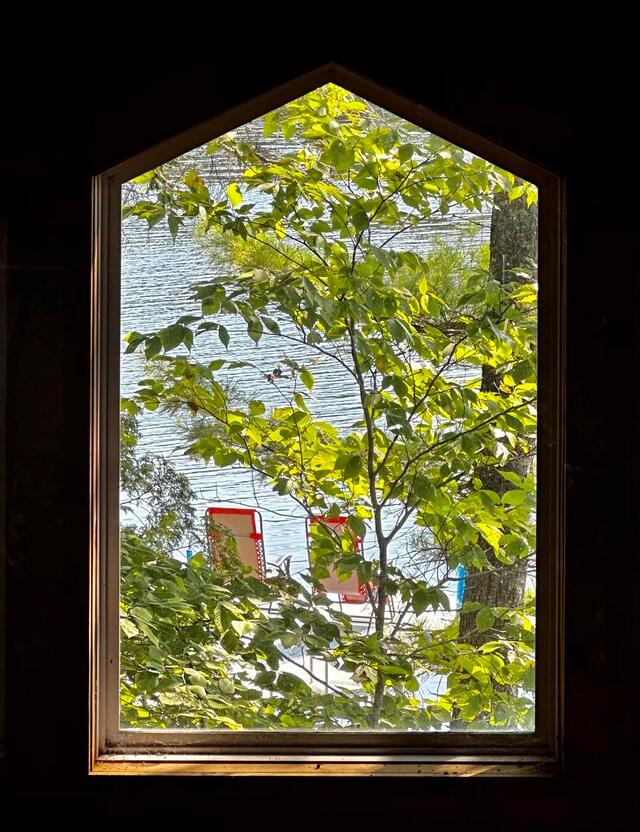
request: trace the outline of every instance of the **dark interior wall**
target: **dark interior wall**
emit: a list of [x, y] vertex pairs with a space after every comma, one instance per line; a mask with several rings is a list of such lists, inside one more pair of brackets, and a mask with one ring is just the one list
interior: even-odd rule
[[[357, 59], [351, 54], [310, 48], [278, 60], [267, 47], [253, 57], [259, 73], [235, 73], [220, 57], [175, 69], [161, 63], [146, 77], [121, 67], [92, 67], [90, 87], [73, 61], [36, 63], [37, 73], [5, 72], [4, 123], [0, 133], [0, 217], [7, 226], [6, 613], [5, 755], [2, 774], [5, 805], [21, 806], [22, 817], [91, 812], [114, 821], [257, 818], [269, 807], [283, 820], [327, 806], [326, 823], [385, 821], [400, 812], [396, 825], [426, 818], [477, 824], [479, 817], [493, 818], [486, 828], [626, 829], [627, 812], [637, 812], [638, 686], [638, 410], [634, 389], [638, 354], [636, 228], [632, 173], [613, 155], [620, 138], [619, 100], [611, 93], [594, 108], [585, 91], [585, 75], [558, 76], [552, 87], [537, 76], [508, 73], [434, 81], [430, 60], [410, 61], [385, 49], [384, 59]], [[567, 534], [565, 734], [566, 772], [559, 780], [427, 779], [318, 780], [88, 777], [88, 545], [89, 285], [91, 262], [91, 176], [161, 140], [329, 61], [336, 61], [565, 175], [567, 186]]]

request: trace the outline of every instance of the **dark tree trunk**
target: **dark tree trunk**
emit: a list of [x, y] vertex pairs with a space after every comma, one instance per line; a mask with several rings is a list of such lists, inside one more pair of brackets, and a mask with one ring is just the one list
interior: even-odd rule
[[[537, 206], [528, 207], [524, 198], [509, 202], [507, 195], [498, 195], [493, 209], [490, 242], [490, 274], [499, 284], [514, 281], [514, 270], [529, 270], [537, 261]], [[489, 566], [481, 571], [474, 567], [468, 567], [465, 582], [464, 601], [477, 602], [490, 607], [515, 607], [523, 603], [526, 580], [527, 559], [522, 559], [511, 566], [501, 563], [487, 544], [485, 548]], [[482, 632], [476, 629], [476, 612], [469, 612], [460, 615], [459, 641], [477, 647], [500, 636], [498, 620], [490, 631]], [[502, 496], [510, 485], [495, 467], [478, 463], [475, 474], [482, 482], [485, 489], [489, 489]], [[513, 459], [502, 469], [512, 471], [523, 477], [532, 472], [535, 454], [529, 452]], [[482, 376], [481, 390], [488, 392], [499, 390], [500, 379], [493, 368], [484, 366]], [[452, 727], [461, 729], [465, 725], [454, 721]]]
[[[515, 607], [523, 603], [526, 581], [527, 559], [523, 558], [512, 565], [506, 565], [497, 559], [490, 548], [486, 546], [486, 556], [489, 564], [481, 571], [471, 565], [466, 569], [464, 601], [477, 602], [489, 607]], [[489, 634], [476, 629], [476, 611], [460, 614], [459, 641], [478, 647], [490, 640], [495, 640], [499, 626], [498, 620]], [[494, 469], [478, 467], [475, 475], [482, 480], [484, 488], [492, 490], [501, 495], [505, 493], [508, 482]], [[529, 473], [530, 463], [529, 458], [522, 458], [518, 463], [506, 466], [504, 470], [511, 470], [523, 477]]]

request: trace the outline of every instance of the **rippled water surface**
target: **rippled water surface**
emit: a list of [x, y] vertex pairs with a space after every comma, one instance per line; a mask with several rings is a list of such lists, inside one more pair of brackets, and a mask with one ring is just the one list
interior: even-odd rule
[[[204, 250], [188, 230], [182, 230], [174, 241], [165, 225], [160, 224], [149, 230], [145, 221], [130, 218], [123, 223], [122, 249], [121, 336], [130, 331], [149, 332], [171, 324], [184, 314], [201, 314], [200, 304], [191, 298], [191, 285], [208, 281], [217, 275], [215, 267]], [[198, 495], [197, 511], [203, 515], [209, 505], [220, 504], [259, 508], [263, 520], [265, 552], [268, 563], [284, 555], [291, 555], [294, 572], [306, 567], [307, 559], [304, 516], [287, 498], [280, 497], [244, 470], [220, 469], [188, 458], [176, 447], [182, 440], [172, 416], [156, 411], [143, 413], [141, 420], [142, 437], [139, 448], [169, 456], [179, 470], [187, 474]], [[317, 357], [317, 353], [306, 353], [302, 347], [266, 332], [257, 346], [247, 335], [245, 325], [240, 317], [227, 315], [223, 321], [231, 335], [229, 349], [225, 349], [214, 331], [197, 337], [195, 357], [206, 362], [219, 358], [252, 362], [252, 367], [226, 371], [230, 379], [238, 382], [244, 396], [263, 399], [267, 405], [283, 403], [278, 389], [266, 381], [265, 376], [285, 358], [293, 358], [303, 364]], [[316, 413], [340, 428], [347, 430], [358, 416], [355, 388], [344, 370], [328, 360], [314, 366], [315, 384], [313, 391]], [[121, 357], [121, 391], [124, 396], [132, 396], [144, 371], [144, 360], [138, 353]], [[439, 239], [456, 234], [467, 218], [454, 216], [434, 225]], [[431, 233], [403, 237], [403, 246], [424, 253], [430, 245]], [[201, 148], [189, 155], [203, 165], [211, 165]], [[396, 551], [401, 552], [406, 542], [407, 529], [404, 540], [396, 540]], [[222, 174], [223, 186], [233, 175], [232, 170]], [[480, 218], [487, 228], [489, 220]]]

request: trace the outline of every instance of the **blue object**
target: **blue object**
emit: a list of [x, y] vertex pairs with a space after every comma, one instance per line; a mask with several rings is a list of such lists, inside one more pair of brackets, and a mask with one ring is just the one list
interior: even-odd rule
[[465, 588], [465, 584], [466, 570], [461, 564], [458, 568], [458, 581], [456, 599], [457, 599], [458, 607], [462, 605], [464, 596]]

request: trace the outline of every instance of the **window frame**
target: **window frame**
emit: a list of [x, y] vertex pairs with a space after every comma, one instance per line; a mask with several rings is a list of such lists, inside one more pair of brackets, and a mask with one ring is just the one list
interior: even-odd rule
[[[148, 149], [93, 177], [93, 254], [91, 312], [91, 443], [90, 730], [89, 773], [340, 775], [452, 775], [551, 775], [561, 770], [563, 545], [564, 529], [564, 186], [561, 176], [476, 133], [333, 62]], [[536, 727], [533, 733], [389, 733], [373, 732], [313, 734], [301, 732], [126, 732], [117, 726], [119, 679], [119, 442], [120, 187], [124, 182], [329, 82], [336, 83], [388, 110], [534, 183], [539, 188], [539, 345], [538, 522], [536, 648]]]

